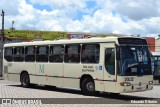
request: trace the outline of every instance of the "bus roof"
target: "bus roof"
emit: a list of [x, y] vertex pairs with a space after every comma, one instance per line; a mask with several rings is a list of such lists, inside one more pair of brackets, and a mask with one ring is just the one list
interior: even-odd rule
[[139, 37], [123, 36], [114, 36], [98, 37], [94, 37], [94, 36], [90, 38], [76, 39], [66, 39], [52, 40], [38, 41], [28, 42], [12, 43], [5, 44], [4, 47], [8, 47], [19, 46], [26, 46], [41, 45], [56, 44], [65, 44], [80, 43], [92, 43], [96, 42], [94, 43], [99, 42], [114, 42], [118, 44], [117, 42], [117, 38], [139, 38]]
[[151, 52], [153, 56], [160, 56], [160, 52]]

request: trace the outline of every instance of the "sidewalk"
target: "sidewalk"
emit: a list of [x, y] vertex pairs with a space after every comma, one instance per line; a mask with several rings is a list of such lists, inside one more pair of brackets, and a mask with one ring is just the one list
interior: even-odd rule
[[0, 77], [0, 80], [3, 80], [3, 77]]

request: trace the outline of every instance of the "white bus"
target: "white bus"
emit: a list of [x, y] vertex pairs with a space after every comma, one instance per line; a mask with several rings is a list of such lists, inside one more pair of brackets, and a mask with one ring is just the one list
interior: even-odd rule
[[52, 86], [63, 87], [67, 87], [72, 88], [81, 89], [82, 93], [89, 95], [92, 95], [96, 92], [106, 92], [118, 94], [118, 93], [135, 92], [150, 90], [153, 88], [153, 77], [151, 67], [151, 56], [145, 39], [129, 37], [91, 37], [93, 38], [64, 40], [65, 39], [50, 41], [38, 41], [32, 42], [12, 43], [4, 45], [4, 58], [3, 62], [4, 78], [12, 81], [16, 81], [21, 82], [22, 87], [28, 87], [33, 84], [40, 84]]
[[154, 73], [154, 80], [155, 84], [160, 84], [160, 52], [151, 52], [153, 57], [154, 63], [153, 65], [154, 71], [153, 75]]

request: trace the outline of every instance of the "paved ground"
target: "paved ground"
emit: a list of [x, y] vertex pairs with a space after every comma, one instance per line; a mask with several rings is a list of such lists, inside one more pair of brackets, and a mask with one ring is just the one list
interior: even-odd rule
[[[105, 93], [101, 94], [97, 94], [96, 96], [86, 96], [82, 95], [81, 91], [77, 90], [60, 88], [48, 88], [41, 86], [37, 86], [30, 88], [24, 88], [20, 86], [20, 83], [9, 81], [4, 80], [0, 80], [0, 98], [3, 98], [3, 103], [8, 100], [15, 103], [16, 104], [1, 104], [0, 107], [8, 107], [8, 106], [12, 107], [12, 106], [16, 107], [27, 106], [31, 107], [33, 106], [38, 107], [42, 106], [46, 107], [59, 106], [57, 107], [65, 106], [69, 106], [81, 107], [88, 106], [95, 107], [99, 106], [104, 107], [109, 106], [113, 107], [114, 106], [118, 107], [131, 106], [152, 106], [154, 107], [159, 105], [157, 104], [144, 104], [144, 101], [147, 101], [148, 103], [153, 102], [151, 103], [156, 103], [156, 100], [160, 105], [160, 94], [159, 89], [160, 91], [160, 86], [154, 86], [154, 89], [150, 91], [142, 92], [131, 93], [127, 93], [116, 96], [110, 95]], [[131, 104], [131, 102], [133, 103], [137, 103], [134, 101], [138, 101], [143, 104]], [[53, 103], [51, 104], [44, 104], [46, 103]], [[2, 103], [2, 99], [0, 99], [1, 100], [0, 103]], [[43, 104], [40, 103], [42, 102]]]

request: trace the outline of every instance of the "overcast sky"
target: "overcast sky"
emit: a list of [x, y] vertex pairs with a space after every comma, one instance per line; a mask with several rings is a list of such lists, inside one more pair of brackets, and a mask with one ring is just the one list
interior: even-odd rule
[[[12, 21], [14, 21], [14, 27], [19, 30], [35, 30], [56, 31], [79, 32], [103, 33], [113, 33], [133, 35], [137, 35], [139, 34], [143, 36], [154, 36], [160, 34], [160, 0], [1, 0], [0, 5], [0, 9], [5, 11], [5, 29], [9, 29], [12, 25]], [[0, 21], [0, 25], [2, 24]]]

